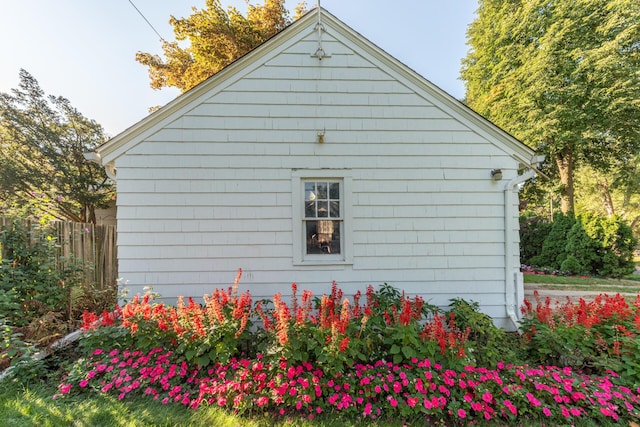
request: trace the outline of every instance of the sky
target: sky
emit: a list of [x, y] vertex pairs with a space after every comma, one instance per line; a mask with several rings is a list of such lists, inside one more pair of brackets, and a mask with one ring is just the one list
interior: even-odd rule
[[[20, 69], [24, 69], [34, 77], [47, 95], [63, 96], [85, 116], [101, 124], [109, 137], [115, 136], [147, 116], [150, 107], [166, 104], [180, 94], [176, 88], [150, 89], [147, 68], [135, 61], [136, 51], [162, 54], [161, 43], [158, 36], [131, 4], [136, 6], [165, 40], [174, 41], [174, 32], [168, 21], [171, 15], [178, 18], [190, 15], [193, 7], [205, 8], [204, 0], [0, 0], [0, 14], [3, 18], [0, 28], [0, 92], [9, 92], [18, 86]], [[467, 54], [466, 31], [475, 16], [477, 0], [321, 0], [321, 6], [388, 53], [458, 99], [464, 98], [464, 83], [459, 79], [461, 60]], [[246, 10], [245, 0], [220, 0], [224, 6], [236, 6], [243, 14]], [[287, 0], [286, 5], [291, 11], [299, 1]], [[308, 9], [316, 6], [318, 0], [307, 0]], [[251, 4], [262, 4], [262, 0], [252, 0]]]

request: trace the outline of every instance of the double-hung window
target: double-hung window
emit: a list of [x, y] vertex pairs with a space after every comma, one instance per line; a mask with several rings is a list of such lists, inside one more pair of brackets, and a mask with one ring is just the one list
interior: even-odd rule
[[351, 178], [349, 174], [342, 170], [298, 170], [293, 172], [293, 190], [294, 248], [294, 263], [307, 264], [335, 264], [350, 263], [350, 232], [351, 228], [350, 219], [350, 190]]

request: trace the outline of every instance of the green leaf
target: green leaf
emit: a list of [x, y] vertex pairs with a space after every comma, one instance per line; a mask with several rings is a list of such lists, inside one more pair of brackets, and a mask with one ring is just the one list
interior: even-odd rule
[[406, 358], [410, 359], [411, 358], [415, 357], [416, 353], [414, 349], [411, 347], [407, 346], [403, 346], [402, 348], [402, 352]]

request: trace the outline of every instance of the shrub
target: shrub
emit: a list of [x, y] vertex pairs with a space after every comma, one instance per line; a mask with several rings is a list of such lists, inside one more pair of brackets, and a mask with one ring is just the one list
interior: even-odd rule
[[566, 246], [568, 234], [575, 223], [575, 218], [572, 214], [568, 215], [556, 214], [548, 234], [544, 240], [540, 254], [531, 258], [530, 264], [541, 267], [549, 267], [553, 269], [559, 269], [562, 263], [568, 256]]
[[536, 216], [520, 216], [520, 259], [523, 264], [532, 265], [531, 258], [540, 254], [545, 240], [550, 231], [552, 224], [547, 218]]
[[469, 330], [468, 341], [466, 345], [469, 349], [469, 356], [476, 366], [494, 366], [499, 362], [510, 361], [514, 361], [516, 357], [515, 348], [517, 348], [515, 338], [506, 333], [504, 329], [496, 327], [491, 317], [481, 312], [477, 302], [471, 302], [458, 298], [451, 300], [449, 313], [453, 314], [458, 329], [463, 330]]
[[633, 235], [631, 227], [617, 217], [601, 217], [589, 214], [582, 215], [576, 218], [571, 214], [567, 215], [557, 214], [547, 234], [542, 236], [544, 241], [538, 253], [534, 253], [541, 236], [532, 234], [545, 231], [544, 219], [537, 222], [531, 219], [522, 222], [522, 247], [535, 242], [526, 252], [526, 257], [520, 258], [527, 264], [553, 271], [559, 271], [571, 274], [587, 274], [618, 278], [631, 273], [634, 269], [633, 255], [637, 242]]
[[581, 218], [587, 234], [598, 243], [597, 247], [599, 259], [596, 265], [596, 271], [598, 275], [609, 277], [622, 277], [633, 272], [635, 268], [634, 257], [634, 252], [638, 242], [633, 235], [631, 227], [618, 217], [614, 216], [605, 218], [592, 215], [586, 215]]
[[588, 235], [584, 229], [582, 216], [574, 223], [567, 236], [566, 249], [567, 257], [560, 266], [561, 271], [566, 271], [572, 274], [589, 274], [595, 272], [599, 258], [598, 250], [599, 246], [597, 241]]
[[[15, 221], [4, 227], [0, 233], [0, 245], [3, 249], [0, 264], [0, 310], [13, 325], [22, 326], [49, 312], [63, 313], [67, 315], [70, 311], [69, 306], [70, 301], [69, 296], [72, 288], [80, 283], [81, 266], [72, 260], [61, 260], [57, 258], [56, 242], [46, 227], [41, 225], [25, 226], [19, 221]], [[66, 261], [63, 268], [58, 261]]]

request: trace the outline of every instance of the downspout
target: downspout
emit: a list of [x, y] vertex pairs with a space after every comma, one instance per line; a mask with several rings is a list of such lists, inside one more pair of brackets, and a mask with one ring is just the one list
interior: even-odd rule
[[517, 280], [518, 274], [513, 262], [514, 244], [514, 236], [516, 228], [515, 219], [511, 209], [514, 204], [518, 186], [536, 175], [536, 170], [532, 168], [522, 174], [515, 177], [506, 184], [504, 190], [505, 239], [505, 297], [506, 313], [517, 330], [519, 326], [519, 320], [515, 308], [516, 300], [521, 301], [524, 297], [517, 285]]

